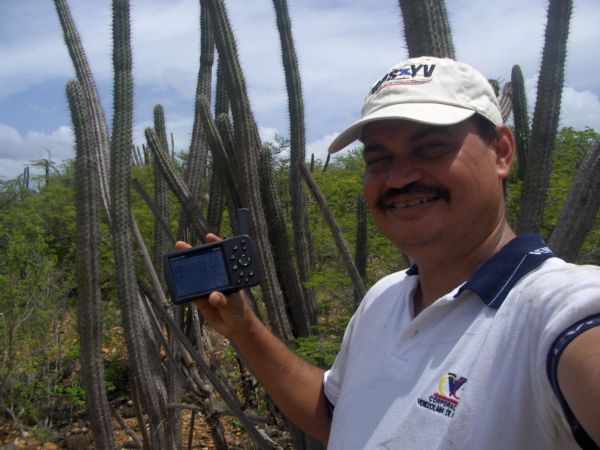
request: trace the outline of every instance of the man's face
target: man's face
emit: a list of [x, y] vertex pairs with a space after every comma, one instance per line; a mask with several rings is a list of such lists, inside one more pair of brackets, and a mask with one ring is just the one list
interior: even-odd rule
[[488, 144], [480, 138], [472, 120], [449, 126], [439, 127], [398, 120], [386, 120], [368, 124], [363, 131], [364, 155], [365, 164], [364, 187], [365, 198], [377, 224], [384, 234], [401, 249], [410, 255], [424, 246], [433, 244], [441, 251], [486, 238], [503, 219], [504, 206], [501, 179], [507, 175], [508, 170], [499, 159], [494, 142]]

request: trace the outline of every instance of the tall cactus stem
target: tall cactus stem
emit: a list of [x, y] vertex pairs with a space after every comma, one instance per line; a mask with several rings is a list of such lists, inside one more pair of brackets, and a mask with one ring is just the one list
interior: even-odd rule
[[176, 447], [172, 435], [167, 428], [169, 423], [165, 421], [169, 413], [166, 407], [166, 395], [157, 348], [151, 349], [152, 343], [149, 338], [150, 322], [146, 312], [142, 307], [137, 283], [131, 238], [130, 191], [129, 187], [131, 167], [133, 101], [132, 61], [130, 39], [129, 0], [113, 0], [113, 39], [114, 99], [113, 128], [111, 139], [111, 218], [119, 297], [122, 313], [123, 328], [127, 344], [131, 369], [137, 386], [144, 411], [148, 414], [155, 438], [153, 442], [156, 447], [168, 449]]
[[299, 274], [293, 260], [293, 256], [290, 246], [285, 219], [282, 211], [281, 202], [274, 183], [273, 165], [272, 156], [268, 148], [262, 148], [260, 171], [262, 195], [265, 212], [269, 218], [268, 225], [278, 274], [290, 313], [293, 332], [296, 337], [311, 335], [313, 322], [307, 304], [304, 300], [304, 295]]
[[80, 84], [90, 112], [88, 116], [92, 128], [93, 136], [92, 144], [97, 162], [96, 166], [98, 171], [99, 193], [106, 219], [110, 224], [110, 212], [109, 208], [110, 202], [110, 163], [109, 156], [110, 140], [108, 128], [97, 90], [87, 58], [68, 6], [67, 0], [54, 0], [57, 13], [63, 32], [64, 40], [70, 55], [78, 80]]
[[89, 109], [85, 101], [80, 85], [75, 81], [70, 81], [67, 85], [67, 96], [74, 128], [76, 145], [75, 173], [77, 221], [77, 276], [79, 291], [78, 327], [80, 339], [80, 353], [82, 378], [86, 391], [86, 402], [96, 448], [115, 448], [110, 408], [106, 392], [103, 361], [101, 353], [102, 341], [102, 311], [100, 287], [100, 234], [97, 207], [99, 196], [98, 175], [96, 167], [97, 162], [92, 152], [94, 151], [93, 135], [88, 118]]
[[[154, 221], [154, 262], [157, 274], [164, 288], [163, 254], [167, 251], [167, 236], [164, 230], [163, 224], [169, 221], [169, 213], [167, 189], [167, 184], [157, 164], [154, 162], [153, 167], [155, 198], [155, 203], [157, 210]], [[164, 151], [168, 153], [168, 144], [166, 131], [164, 111], [161, 105], [154, 106], [154, 128]]]
[[191, 223], [199, 237], [203, 238], [208, 233], [209, 229], [197, 203], [195, 202], [191, 193], [177, 171], [174, 163], [167, 152], [163, 149], [159, 139], [153, 128], [146, 128], [145, 133], [149, 148], [152, 152], [156, 163], [160, 169], [168, 184], [172, 191], [176, 194], [184, 209], [191, 219]]
[[450, 25], [444, 0], [399, 0], [404, 26], [404, 31], [405, 39], [408, 49], [409, 57], [428, 56], [444, 57], [455, 59], [455, 52]]
[[321, 210], [325, 220], [333, 236], [341, 256], [342, 262], [346, 269], [350, 277], [353, 284], [355, 293], [358, 298], [363, 298], [366, 292], [364, 284], [355, 264], [351, 257], [345, 240], [336, 220], [327, 204], [327, 202], [307, 168], [303, 164], [301, 173], [311, 192], [314, 198]]
[[548, 246], [560, 257], [568, 261], [575, 261], [578, 255], [586, 237], [594, 226], [598, 211], [600, 207], [600, 178], [598, 174], [600, 170], [600, 137], [595, 140], [587, 151], [580, 165], [568, 195], [561, 209], [556, 226], [548, 242]]
[[[200, 60], [196, 92], [196, 99], [205, 97], [210, 104], [211, 92], [212, 72], [214, 60], [215, 45], [210, 18], [206, 4], [208, 0], [200, 0], [201, 11], [200, 22], [201, 39]], [[204, 129], [200, 116], [196, 110], [194, 118], [187, 171], [186, 182], [190, 191], [195, 198], [199, 195], [207, 172], [207, 155], [208, 151]]]
[[224, 73], [234, 121], [235, 139], [235, 146], [241, 153], [235, 157], [241, 162], [236, 171], [242, 178], [243, 203], [252, 211], [253, 227], [260, 263], [264, 271], [262, 287], [270, 325], [275, 334], [287, 341], [292, 337], [291, 328], [282, 297], [282, 292], [277, 277], [267, 230], [266, 218], [262, 209], [258, 179], [258, 162], [260, 147], [260, 140], [257, 126], [251, 111], [245, 81], [239, 60], [233, 33], [223, 0], [214, 0], [207, 3], [215, 36], [216, 45], [219, 55], [224, 61]]
[[572, 0], [551, 0], [548, 9], [548, 19], [545, 35], [545, 41], [538, 84], [536, 101], [532, 123], [528, 160], [526, 164], [528, 168], [536, 170], [527, 170], [523, 184], [517, 228], [518, 233], [534, 233], [539, 232], [543, 219], [543, 215], [552, 165], [552, 154], [555, 147], [561, 103], [569, 26], [573, 4]]
[[513, 95], [513, 116], [515, 136], [517, 152], [517, 162], [518, 166], [517, 175], [520, 180], [524, 180], [525, 174], [527, 170], [527, 163], [530, 134], [530, 130], [529, 115], [527, 107], [527, 100], [523, 75], [520, 66], [516, 65], [512, 67], [511, 76], [511, 80]]
[[[299, 166], [305, 164], [305, 135], [304, 110], [301, 80], [297, 57], [295, 50], [290, 17], [286, 0], [273, 0], [281, 44], [282, 55], [288, 98], [290, 121], [290, 164], [289, 187], [291, 202], [291, 213], [295, 248], [300, 279], [304, 283], [308, 282], [313, 268], [312, 243], [310, 236], [306, 197], [302, 177]], [[308, 324], [312, 327], [316, 322], [316, 312], [314, 292], [312, 288], [303, 287], [306, 306]]]

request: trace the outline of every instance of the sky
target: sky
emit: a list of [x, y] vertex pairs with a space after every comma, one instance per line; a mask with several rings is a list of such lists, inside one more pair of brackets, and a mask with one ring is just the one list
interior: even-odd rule
[[[305, 113], [307, 158], [325, 159], [328, 144], [343, 128], [359, 118], [362, 102], [368, 89], [396, 63], [407, 58], [398, 0], [288, 0], [294, 38], [301, 74]], [[48, 158], [58, 163], [74, 157], [74, 141], [64, 86], [75, 74], [65, 45], [53, 2], [49, 0], [0, 0], [0, 181], [16, 178], [31, 161]], [[152, 108], [158, 103], [164, 107], [168, 133], [173, 133], [176, 151], [186, 150], [189, 144], [193, 118], [193, 105], [199, 61], [199, 0], [131, 0], [134, 91], [134, 143], [142, 145], [144, 128], [152, 125]], [[525, 77], [529, 108], [533, 111], [538, 72], [542, 56], [548, 0], [500, 0], [492, 2], [477, 0], [446, 0], [457, 58], [476, 67], [488, 78], [509, 81], [512, 67], [518, 63]], [[270, 0], [225, 0], [237, 42], [252, 107], [263, 141], [272, 141], [275, 135], [289, 137], [289, 119], [283, 69], [273, 7]], [[560, 126], [600, 129], [600, 52], [600, 3], [596, 0], [574, 0], [561, 111]], [[111, 6], [110, 0], [68, 0], [109, 121], [112, 109]]]

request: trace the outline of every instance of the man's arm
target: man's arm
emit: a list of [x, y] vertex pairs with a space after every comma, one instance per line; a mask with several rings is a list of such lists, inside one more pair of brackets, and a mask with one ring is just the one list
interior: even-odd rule
[[[284, 415], [306, 433], [324, 442], [328, 439], [331, 421], [330, 415], [323, 389], [323, 370], [311, 365], [293, 352], [282, 342], [272, 334], [256, 316], [250, 307], [244, 295], [240, 292], [226, 296], [219, 292], [213, 292], [206, 298], [194, 302], [208, 323], [218, 332], [232, 341], [238, 348], [252, 372]], [[190, 245], [178, 241], [175, 248], [184, 249]], [[219, 239], [214, 234], [209, 234], [206, 241], [213, 242]]]
[[590, 437], [600, 446], [600, 327], [596, 326], [583, 332], [567, 345], [558, 362], [558, 381], [562, 393], [574, 415]]

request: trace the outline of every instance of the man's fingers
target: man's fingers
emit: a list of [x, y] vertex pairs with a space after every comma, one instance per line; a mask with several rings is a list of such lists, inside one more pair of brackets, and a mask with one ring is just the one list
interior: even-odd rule
[[191, 248], [191, 245], [183, 241], [177, 241], [175, 244], [175, 248], [179, 250], [188, 249], [186, 248]]
[[[207, 243], [217, 242], [218, 241], [222, 240], [220, 237], [212, 233], [208, 233], [205, 237]], [[191, 248], [192, 246], [186, 242], [182, 241], [177, 241], [175, 244], [175, 248], [178, 250], [182, 250], [184, 249]]]
[[216, 308], [221, 308], [227, 306], [228, 300], [226, 296], [220, 292], [215, 291], [210, 294], [208, 298], [208, 301], [210, 305]]
[[205, 237], [206, 241], [209, 243], [216, 242], [222, 240], [220, 237], [212, 233], [208, 233]]

